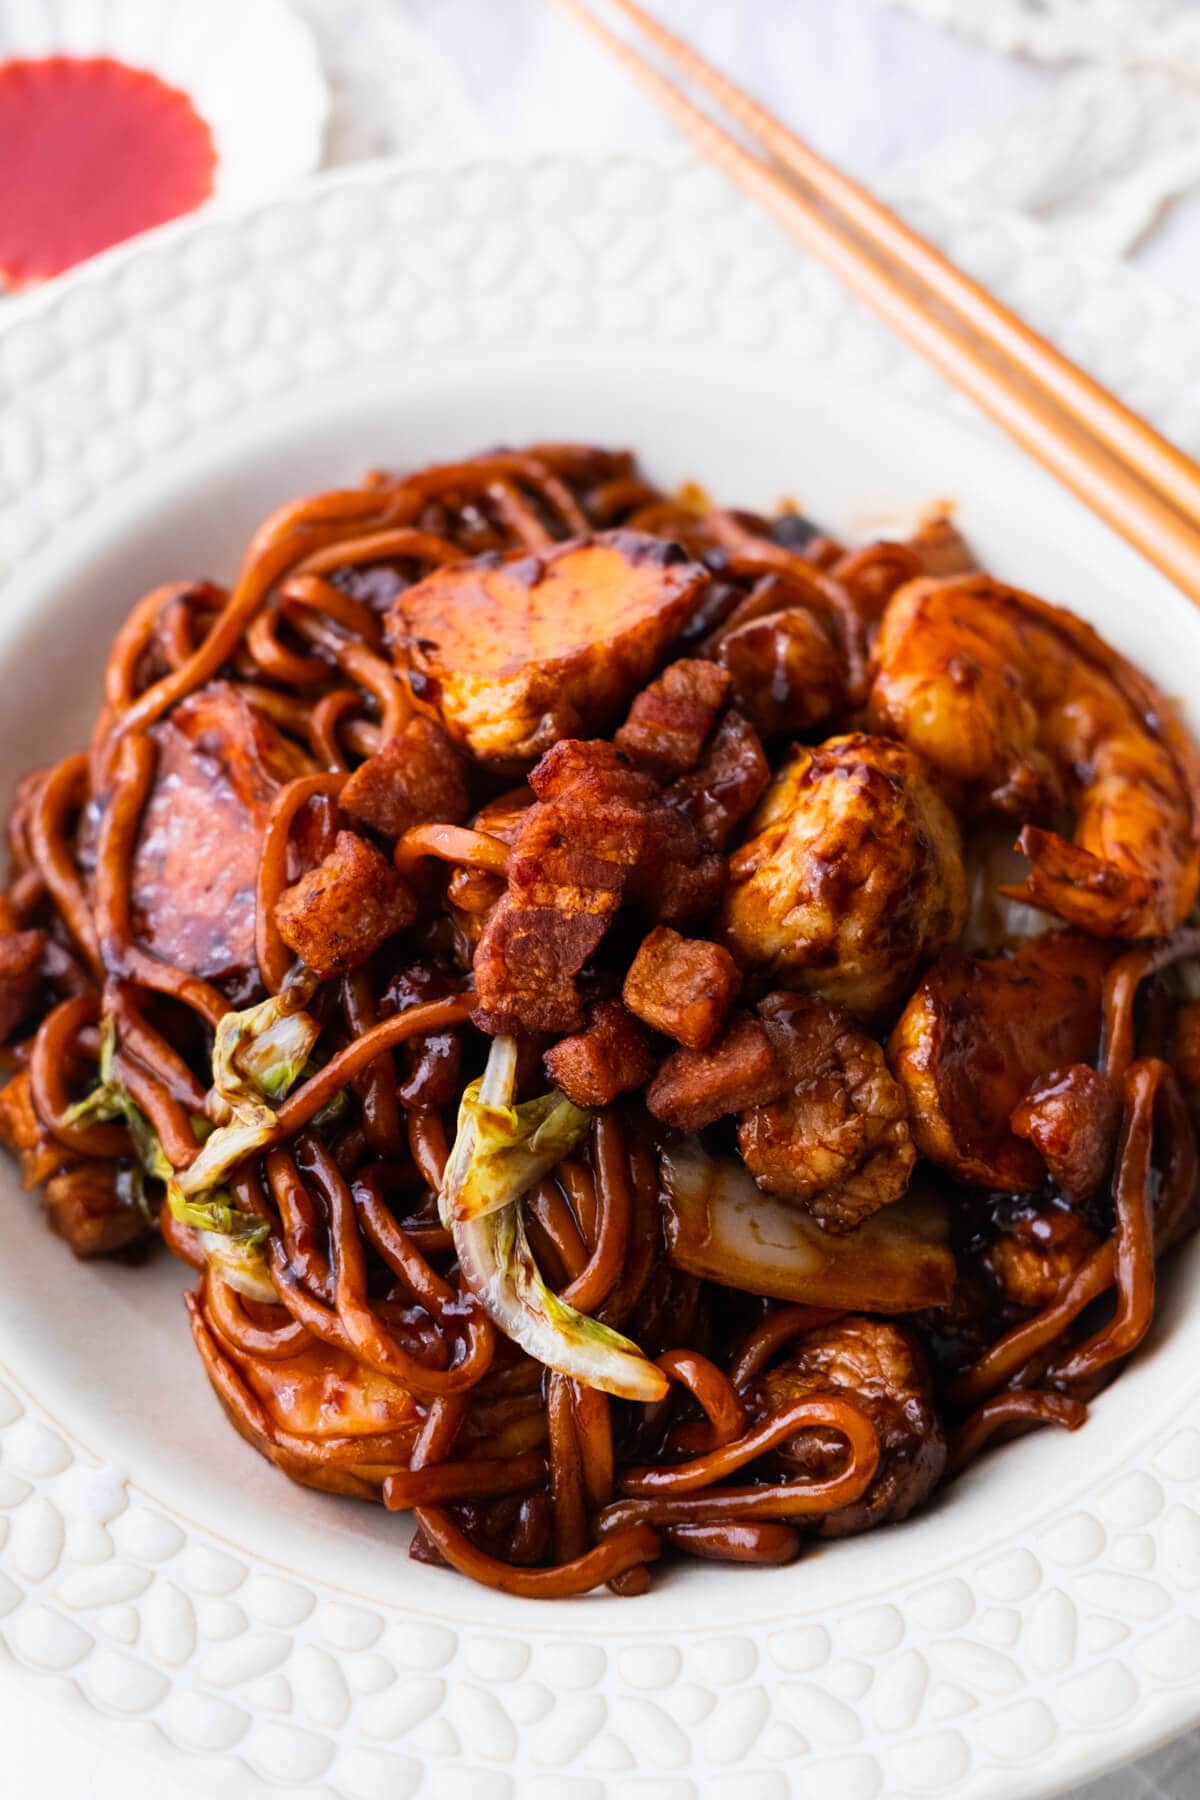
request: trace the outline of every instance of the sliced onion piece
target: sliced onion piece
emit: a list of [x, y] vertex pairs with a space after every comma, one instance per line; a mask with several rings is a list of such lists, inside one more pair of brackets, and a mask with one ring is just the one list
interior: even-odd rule
[[957, 1270], [949, 1245], [949, 1212], [937, 1195], [916, 1188], [845, 1235], [825, 1233], [805, 1212], [761, 1192], [744, 1166], [730, 1158], [712, 1158], [694, 1136], [669, 1145], [661, 1154], [661, 1168], [665, 1200], [664, 1225], [670, 1260], [684, 1270], [749, 1292], [835, 1310], [901, 1312], [945, 1305], [952, 1296]]

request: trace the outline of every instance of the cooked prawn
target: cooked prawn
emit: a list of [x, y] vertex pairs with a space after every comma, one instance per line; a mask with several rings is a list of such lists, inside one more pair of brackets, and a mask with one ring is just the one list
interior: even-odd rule
[[[871, 728], [898, 736], [956, 785], [967, 807], [1015, 814], [1024, 821], [1017, 845], [1032, 864], [1024, 884], [1005, 891], [1097, 935], [1131, 938], [1169, 932], [1183, 922], [1195, 901], [1200, 873], [1200, 758], [1159, 691], [1073, 614], [978, 574], [940, 582], [924, 578], [905, 585], [887, 607], [875, 652], [875, 675], [869, 702]], [[1075, 813], [1072, 843], [1041, 824], [1065, 804]]]

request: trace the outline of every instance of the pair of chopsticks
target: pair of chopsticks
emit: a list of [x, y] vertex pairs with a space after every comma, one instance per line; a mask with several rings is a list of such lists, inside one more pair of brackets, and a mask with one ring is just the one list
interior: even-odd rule
[[557, 1], [605, 45], [712, 161], [753, 196], [803, 245], [1023, 447], [1191, 598], [1200, 605], [1200, 468], [854, 181], [835, 168], [633, 0], [605, 0], [608, 9], [639, 30], [663, 62], [724, 111], [725, 119], [706, 111], [638, 46], [602, 18], [596, 0]]

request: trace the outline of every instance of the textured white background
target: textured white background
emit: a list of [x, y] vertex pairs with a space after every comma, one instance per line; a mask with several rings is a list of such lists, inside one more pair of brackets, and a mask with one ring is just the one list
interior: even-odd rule
[[[1164, 204], [1197, 180], [1198, 88], [1111, 68], [1048, 67], [996, 54], [878, 0], [659, 0], [658, 10], [828, 153], [865, 178], [950, 192], [966, 207], [1006, 206], [1029, 211], [1107, 251], [1134, 256], [1148, 274], [1200, 301], [1200, 199]], [[319, 35], [336, 91], [330, 155], [339, 161], [391, 151], [494, 141], [518, 146], [643, 144], [664, 141], [670, 134], [636, 93], [542, 0], [297, 0]], [[15, 1800], [128, 1800], [132, 1793], [173, 1800], [216, 1791], [214, 1766], [168, 1778], [124, 1735], [116, 1746], [99, 1719], [86, 1723], [75, 1709], [67, 1729], [51, 1692], [6, 1667], [0, 1674], [0, 1744], [3, 1748], [3, 1793]], [[1199, 1739], [1172, 1748], [1087, 1790], [1087, 1800], [1196, 1800], [1200, 1793]], [[219, 1792], [238, 1800], [247, 1786], [232, 1770], [219, 1776]], [[415, 26], [443, 62], [430, 62], [403, 27]]]

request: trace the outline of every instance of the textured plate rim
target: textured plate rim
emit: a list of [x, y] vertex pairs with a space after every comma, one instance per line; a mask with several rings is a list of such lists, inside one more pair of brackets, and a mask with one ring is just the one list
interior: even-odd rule
[[[0, 1627], [5, 1640], [21, 1659], [33, 1667], [81, 1669], [75, 1677], [82, 1691], [99, 1710], [115, 1714], [128, 1709], [120, 1700], [121, 1688], [141, 1681], [146, 1703], [133, 1709], [154, 1718], [174, 1740], [213, 1754], [226, 1747], [180, 1725], [150, 1675], [170, 1688], [168, 1655], [158, 1668], [109, 1648], [98, 1652], [93, 1641], [79, 1656], [62, 1661], [68, 1633], [56, 1629], [47, 1615], [62, 1617], [37, 1597], [33, 1606], [23, 1603], [47, 1578], [30, 1572], [46, 1560], [55, 1529], [51, 1514], [85, 1541], [91, 1530], [93, 1554], [102, 1547], [102, 1538], [117, 1539], [116, 1558], [111, 1546], [97, 1566], [128, 1556], [149, 1566], [157, 1561], [147, 1547], [157, 1528], [137, 1495], [118, 1494], [109, 1476], [77, 1441], [73, 1442], [40, 1413], [32, 1395], [0, 1390], [0, 1480], [8, 1472], [7, 1528], [0, 1555], [0, 1612], [10, 1612], [18, 1624]], [[172, 259], [184, 258], [190, 281], [219, 277], [223, 259], [240, 238], [264, 231], [277, 242], [288, 242], [298, 221], [312, 217], [334, 197], [348, 198], [353, 213], [354, 197], [394, 190], [418, 191], [421, 183], [444, 181], [466, 173], [497, 173], [525, 203], [546, 203], [545, 187], [599, 178], [595, 171], [609, 169], [638, 183], [652, 170], [655, 178], [704, 183], [709, 179], [687, 162], [667, 154], [650, 157], [535, 156], [482, 161], [447, 158], [418, 169], [407, 165], [375, 166], [320, 180], [299, 197], [293, 196], [240, 218], [187, 222], [166, 227], [141, 244], [118, 249], [41, 294], [30, 294], [6, 309], [0, 328], [0, 392], [14, 373], [11, 345], [19, 344], [15, 371], [39, 379], [29, 364], [40, 328], [51, 323], [74, 350], [97, 334], [102, 341], [111, 332], [120, 341], [116, 320], [106, 317], [105, 296], [122, 290], [124, 308], [151, 313], [162, 305], [161, 276]], [[972, 1769], [969, 1785], [953, 1777], [954, 1793], [1004, 1794], [1025, 1793], [1049, 1794], [1114, 1765], [1166, 1738], [1196, 1718], [1197, 1703], [1164, 1682], [1139, 1691], [1141, 1701], [1100, 1755], [1093, 1754], [1098, 1740], [1075, 1736], [1066, 1747], [1052, 1737], [1045, 1752], [1026, 1759], [1022, 1768], [994, 1766]], [[815, 1764], [799, 1764], [794, 1790], [778, 1759], [773, 1770], [738, 1774], [738, 1792], [749, 1796], [827, 1792], [813, 1783], [824, 1769], [842, 1784], [838, 1792], [872, 1794], [881, 1790], [871, 1782], [887, 1773], [889, 1793], [909, 1790], [935, 1792], [946, 1783], [928, 1767], [904, 1774], [898, 1762], [855, 1753], [839, 1757], [826, 1754]], [[184, 1543], [169, 1553], [201, 1571], [190, 1578], [194, 1595], [214, 1594], [231, 1579], [228, 1544], [183, 1521]], [[1182, 321], [1187, 311], [1156, 298], [1130, 277], [1066, 256], [1085, 284], [1105, 286], [1113, 295], [1136, 296], [1153, 312]], [[300, 1779], [305, 1747], [298, 1733], [274, 1754], [247, 1753], [247, 1763], [272, 1780]], [[369, 1792], [373, 1776], [352, 1761], [364, 1755], [357, 1743], [347, 1744], [340, 1729], [332, 1728], [330, 1738], [338, 1772], [348, 1767], [346, 1793]], [[338, 1615], [340, 1623], [324, 1626], [324, 1644], [333, 1646], [333, 1661], [363, 1653], [351, 1641], [370, 1629], [367, 1623]], [[1045, 240], [1035, 231], [1006, 221], [991, 227], [1005, 246], [1033, 259], [1044, 250]], [[1190, 1441], [1182, 1450], [1176, 1443], [1176, 1474], [1192, 1493], [1200, 1480], [1200, 1436], [1189, 1425]], [[745, 1652], [745, 1642], [731, 1639], [711, 1676], [710, 1698], [738, 1680], [736, 1665]], [[70, 483], [48, 485], [40, 501], [49, 511], [38, 527], [70, 512]], [[421, 1780], [425, 1763], [395, 1758], [388, 1776], [404, 1783], [387, 1791], [412, 1792]], [[588, 1771], [579, 1793], [615, 1790], [608, 1777]], [[267, 1571], [243, 1568], [227, 1591], [241, 1592], [244, 1581], [271, 1580]], [[260, 1605], [259, 1617], [269, 1617], [275, 1605], [274, 1630], [283, 1629], [280, 1596]], [[331, 1653], [301, 1631], [301, 1650], [330, 1659]], [[0, 493], [0, 525], [13, 522], [14, 500]], [[973, 1730], [968, 1713], [945, 1736], [962, 1738]], [[325, 1613], [338, 1606], [347, 1616], [356, 1610], [327, 1595], [320, 1601]], [[548, 1639], [559, 1657], [564, 1649], [558, 1627], [548, 1630]], [[1010, 1573], [1011, 1598], [1019, 1605], [1020, 1570]], [[306, 1775], [333, 1773], [333, 1762], [314, 1763]], [[495, 1668], [483, 1678], [499, 1682], [518, 1679]], [[439, 1667], [436, 1642], [426, 1656], [430, 1669]], [[575, 1770], [569, 1755], [553, 1781]], [[661, 1680], [661, 1669], [643, 1675], [650, 1687]], [[437, 1754], [432, 1741], [426, 1750], [416, 1745], [420, 1759]], [[898, 373], [903, 352], [891, 352], [889, 361]], [[187, 263], [188, 250], [204, 244], [203, 254]], [[508, 1779], [497, 1771], [495, 1793], [508, 1792], [500, 1783]], [[888, 1621], [877, 1618], [875, 1628], [886, 1636]], [[923, 399], [932, 398], [933, 389], [916, 386]], [[25, 1491], [11, 1499], [13, 1479]], [[37, 1628], [30, 1632], [20, 1627], [36, 1617]], [[639, 1626], [630, 1636], [641, 1637], [646, 1629]], [[131, 291], [127, 277], [138, 276]], [[857, 1789], [844, 1784], [857, 1778]], [[19, 540], [10, 546], [21, 553]]]

